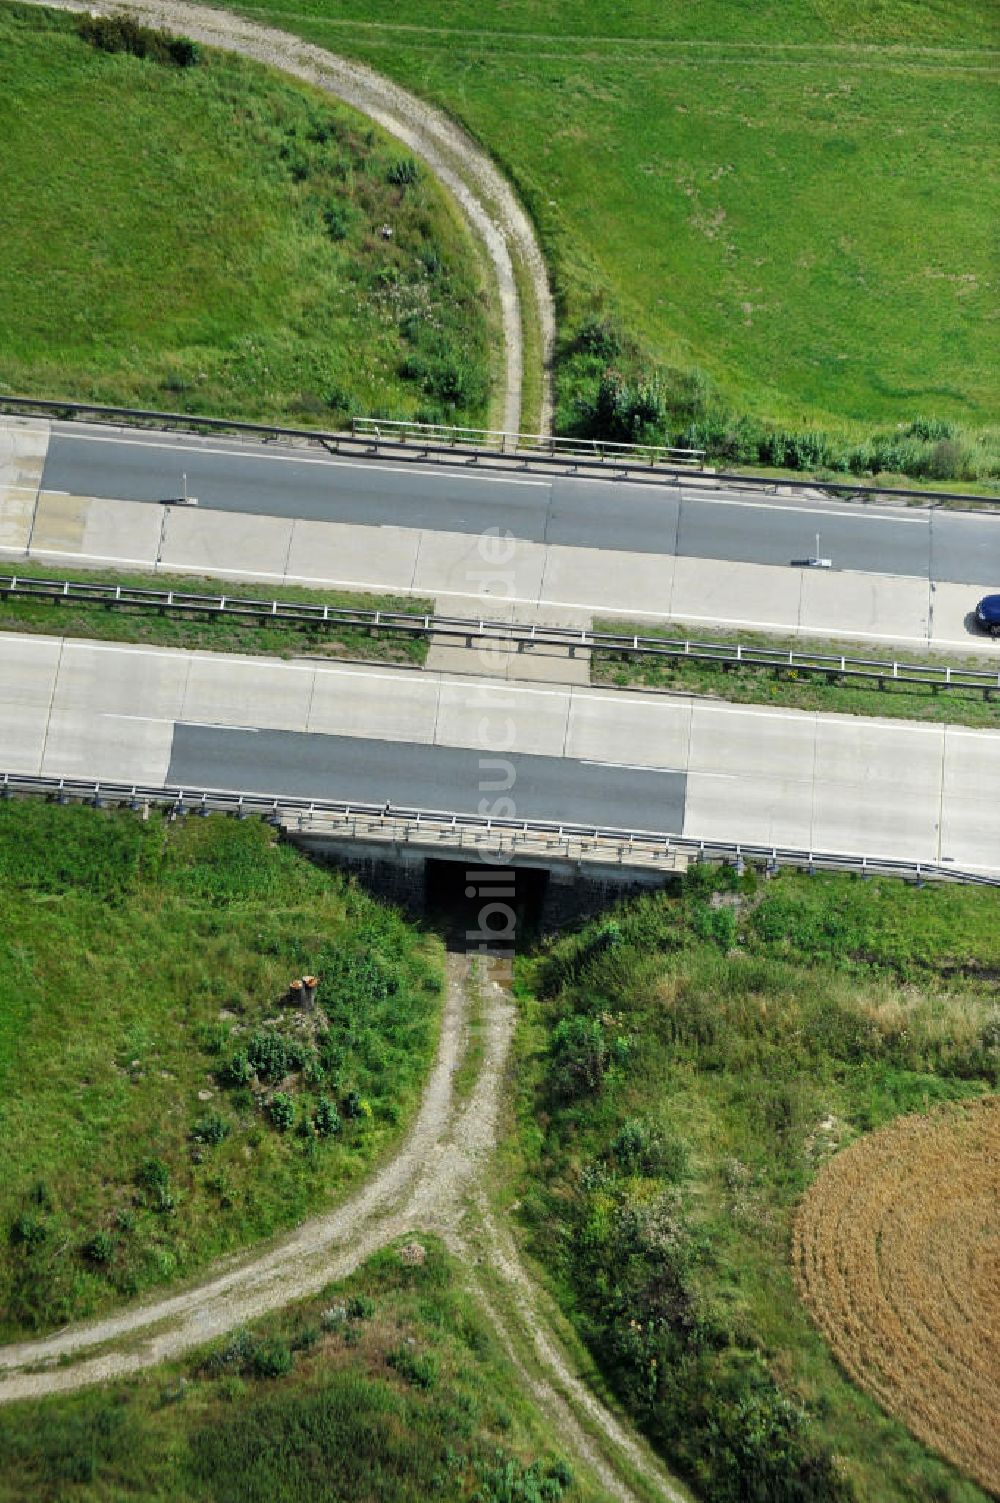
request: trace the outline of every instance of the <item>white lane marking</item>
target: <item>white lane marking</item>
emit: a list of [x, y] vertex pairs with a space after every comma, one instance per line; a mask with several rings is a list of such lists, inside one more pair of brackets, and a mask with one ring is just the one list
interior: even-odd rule
[[659, 774], [664, 772], [669, 773], [679, 772], [683, 770], [652, 764], [624, 764], [608, 761], [597, 761], [585, 758], [581, 759], [565, 758], [570, 761], [578, 760], [581, 765], [602, 768], [643, 772], [649, 772]]
[[206, 728], [214, 730], [256, 734], [266, 732], [269, 728], [246, 724], [234, 724], [200, 721], [180, 718], [173, 724], [197, 728]]
[[[684, 494], [681, 499], [685, 502], [695, 501], [709, 505], [724, 506], [734, 506], [783, 513], [821, 516], [831, 520], [852, 520], [859, 514], [843, 510], [836, 510], [831, 506], [826, 507], [799, 505], [788, 503], [759, 501], [732, 496], [708, 496]], [[906, 516], [888, 515], [867, 511], [860, 513], [866, 520], [928, 527], [928, 520]]]
[[[237, 449], [217, 449], [182, 443], [157, 441], [141, 442], [131, 438], [122, 438], [73, 432], [59, 436], [75, 441], [123, 445], [139, 449], [163, 449], [197, 455], [225, 456], [238, 459], [247, 458], [271, 463], [280, 462], [335, 468], [361, 469], [397, 475], [415, 474], [431, 478], [443, 478], [455, 481], [466, 479], [469, 472], [456, 474], [442, 467], [438, 469], [418, 469], [406, 461], [395, 465], [379, 464], [341, 459], [314, 458], [289, 454]], [[508, 484], [524, 487], [549, 487], [550, 481], [544, 479], [530, 480], [504, 476], [490, 476], [475, 474], [473, 478], [480, 483]]]
[[173, 725], [177, 722], [171, 717], [154, 717], [113, 712], [101, 712], [101, 718], [107, 718], [126, 721], [166, 725]]
[[853, 728], [858, 724], [872, 727], [884, 734], [899, 729], [911, 734], [941, 735], [944, 725], [927, 725], [913, 720], [817, 711], [785, 711], [764, 707], [755, 708], [749, 705], [722, 705], [700, 700], [696, 706], [697, 711], [709, 714], [737, 714], [750, 718], [780, 719], [828, 722], [848, 722]]
[[181, 725], [218, 730], [257, 734], [261, 733], [262, 728], [258, 726], [208, 722], [170, 717], [154, 717], [113, 712], [102, 712], [102, 718], [107, 718], [134, 722], [175, 726]]
[[127, 556], [111, 556], [100, 554], [92, 554], [76, 551], [51, 549], [32, 546], [29, 557], [33, 558], [84, 559], [105, 564], [109, 567], [116, 567], [123, 564], [136, 566], [148, 572], [153, 569], [153, 561], [150, 557], [138, 558]]

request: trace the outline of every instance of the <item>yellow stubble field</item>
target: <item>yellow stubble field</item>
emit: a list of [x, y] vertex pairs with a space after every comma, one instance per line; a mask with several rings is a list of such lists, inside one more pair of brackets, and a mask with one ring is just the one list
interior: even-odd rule
[[918, 1436], [991, 1492], [1000, 1488], [1000, 1097], [992, 1097], [903, 1118], [847, 1147], [825, 1166], [803, 1199], [793, 1231], [793, 1260], [800, 1294], [846, 1372]]

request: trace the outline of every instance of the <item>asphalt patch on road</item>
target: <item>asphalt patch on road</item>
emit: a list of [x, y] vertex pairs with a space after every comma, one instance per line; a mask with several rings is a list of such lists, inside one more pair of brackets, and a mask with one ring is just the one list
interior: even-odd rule
[[539, 819], [677, 834], [683, 829], [687, 777], [683, 772], [606, 764], [549, 756], [486, 752], [469, 749], [300, 732], [176, 724], [167, 779], [172, 786], [405, 806], [460, 813], [491, 813], [503, 817]]

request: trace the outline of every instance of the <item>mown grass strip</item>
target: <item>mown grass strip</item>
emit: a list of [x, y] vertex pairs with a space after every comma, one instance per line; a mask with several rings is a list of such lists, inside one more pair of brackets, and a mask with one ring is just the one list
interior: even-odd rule
[[510, 174], [533, 217], [551, 270], [558, 311], [557, 428], [565, 432], [596, 424], [671, 431], [700, 430], [727, 463], [760, 463], [811, 471], [850, 449], [852, 470], [994, 477], [998, 460], [990, 337], [989, 195], [982, 192], [983, 150], [992, 114], [993, 40], [977, 0], [895, 0], [880, 6], [788, 0], [779, 7], [644, 0], [625, 6], [606, 0], [519, 0], [491, 9], [463, 0], [346, 0], [332, 17], [327, 0], [259, 0], [253, 14], [368, 63], [458, 116]]
[[[287, 658], [304, 654], [351, 658], [421, 666], [427, 658], [428, 639], [353, 626], [259, 622], [223, 616], [184, 616], [74, 600], [63, 604], [15, 597], [0, 601], [0, 630]], [[88, 582], [194, 593], [225, 594], [229, 598], [261, 599], [262, 586], [188, 576], [87, 571]], [[428, 599], [278, 586], [266, 589], [267, 597], [291, 603], [310, 603], [347, 608], [424, 613], [434, 610]], [[65, 580], [67, 570], [40, 567], [32, 561], [28, 571], [33, 578]]]
[[[887, 682], [882, 690], [875, 683], [851, 682], [830, 683], [821, 675], [805, 675], [794, 669], [777, 669], [737, 665], [728, 668], [710, 663], [660, 658], [638, 658], [622, 653], [599, 650], [592, 653], [591, 678], [593, 683], [625, 688], [645, 688], [719, 697], [734, 703], [762, 704], [813, 711], [958, 724], [994, 729], [1000, 727], [1000, 698], [986, 699], [982, 690], [935, 690], [929, 686]], [[699, 629], [698, 639], [706, 643], [816, 653], [846, 652], [858, 656], [859, 645], [769, 637], [755, 632], [738, 636]], [[939, 661], [942, 666], [983, 668], [982, 660], [935, 659], [934, 654], [894, 653], [897, 662], [928, 663]], [[633, 624], [615, 620], [595, 621], [595, 631], [631, 632]], [[643, 629], [646, 637], [677, 638], [681, 628]]]

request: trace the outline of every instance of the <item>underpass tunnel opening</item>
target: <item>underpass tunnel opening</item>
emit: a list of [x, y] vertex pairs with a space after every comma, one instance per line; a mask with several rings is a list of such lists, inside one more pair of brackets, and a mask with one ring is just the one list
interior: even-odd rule
[[538, 936], [550, 874], [546, 869], [500, 865], [473, 861], [430, 858], [425, 863], [425, 911], [429, 921], [442, 927], [455, 942], [461, 942], [468, 950], [493, 949], [507, 952], [522, 950]]

